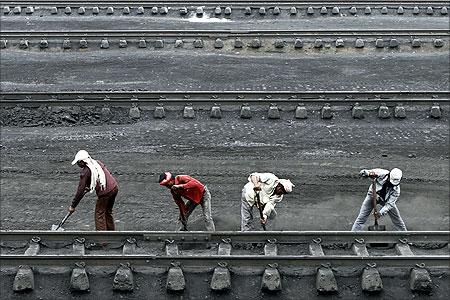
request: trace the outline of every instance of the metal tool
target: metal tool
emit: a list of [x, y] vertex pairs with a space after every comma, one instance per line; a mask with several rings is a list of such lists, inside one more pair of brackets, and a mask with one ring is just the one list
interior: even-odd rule
[[[259, 192], [255, 192], [256, 204], [257, 207], [259, 211], [260, 215], [260, 219], [263, 220], [264, 218], [263, 214], [263, 210], [262, 205], [260, 201], [260, 197]], [[264, 231], [266, 231], [266, 225], [262, 223], [261, 224], [261, 225]]]
[[373, 178], [372, 181], [372, 193], [373, 209], [373, 213], [375, 221], [374, 220], [374, 225], [368, 227], [369, 231], [385, 231], [386, 229], [385, 225], [379, 225], [378, 222], [378, 218], [377, 202], [376, 183], [376, 178]]
[[61, 221], [58, 225], [53, 224], [51, 228], [52, 231], [64, 231], [64, 230], [61, 226], [63, 225], [73, 212], [68, 212], [66, 215]]

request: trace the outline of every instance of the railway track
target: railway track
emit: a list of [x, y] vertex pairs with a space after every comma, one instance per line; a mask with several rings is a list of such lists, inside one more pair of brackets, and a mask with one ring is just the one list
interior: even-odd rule
[[111, 0], [68, 0], [64, 1], [46, 0], [18, 0], [14, 1], [0, 1], [1, 5], [8, 5], [12, 6], [16, 5], [25, 6], [33, 5], [38, 6], [73, 6], [75, 7], [85, 5], [91, 6], [110, 5], [116, 6], [123, 5], [128, 5], [149, 7], [158, 6], [209, 6], [213, 7], [220, 6], [255, 6], [267, 6], [271, 7], [278, 6], [285, 6], [289, 7], [294, 6], [325, 5], [413, 5], [439, 5], [444, 6], [448, 5], [448, 1], [442, 0], [322, 0], [288, 1], [282, 0], [278, 1], [256, 0], [229, 0], [223, 1], [201, 0], [180, 1], [180, 0], [153, 1], [143, 0], [139, 1], [133, 0], [121, 0], [117, 1]]
[[280, 51], [284, 48], [303, 49], [320, 49], [326, 46], [336, 48], [352, 47], [358, 49], [362, 49], [367, 46], [380, 49], [384, 48], [397, 49], [404, 47], [412, 48], [431, 47], [430, 49], [448, 47], [449, 34], [450, 30], [446, 29], [406, 29], [384, 30], [379, 29], [365, 30], [352, 29], [348, 30], [329, 29], [327, 30], [97, 30], [75, 31], [1, 31], [0, 48], [17, 47], [21, 49], [28, 49], [34, 47], [38, 49], [57, 48], [65, 50], [77, 48], [84, 49], [97, 46], [103, 49], [108, 49], [113, 46], [120, 48], [132, 47], [137, 48], [153, 48], [157, 49], [168, 48], [179, 49], [183, 48], [198, 49], [221, 49], [228, 50], [248, 48], [253, 49], [275, 49]]
[[232, 104], [255, 103], [274, 103], [295, 104], [299, 102], [316, 104], [331, 103], [335, 105], [345, 105], [356, 102], [367, 104], [379, 104], [380, 102], [393, 103], [424, 104], [428, 105], [438, 102], [447, 105], [450, 101], [450, 91], [303, 91], [299, 92], [283, 91], [262, 92], [256, 91], [70, 91], [66, 92], [0, 92], [1, 106], [11, 106], [21, 104], [51, 105], [62, 104], [72, 105], [77, 104], [91, 105], [96, 104], [126, 104], [177, 103], [183, 104], [188, 102], [193, 104], [212, 103]]
[[[166, 286], [168, 291], [185, 290], [185, 278], [190, 272], [203, 273], [207, 276], [214, 270], [211, 282], [211, 289], [217, 291], [228, 290], [231, 286], [231, 274], [251, 270], [255, 274], [263, 274], [261, 288], [270, 292], [281, 291], [282, 276], [309, 276], [317, 274], [316, 287], [318, 291], [334, 292], [338, 290], [335, 276], [362, 270], [362, 288], [378, 292], [382, 290], [382, 280], [378, 269], [398, 269], [411, 275], [411, 290], [425, 291], [431, 288], [431, 277], [427, 270], [437, 270], [449, 274], [449, 231], [419, 232], [220, 232], [94, 232], [72, 231], [62, 232], [40, 231], [0, 231], [1, 250], [0, 257], [2, 275], [17, 271], [13, 285], [16, 291], [33, 288], [34, 272], [39, 276], [40, 268], [47, 267], [72, 269], [71, 289], [89, 290], [89, 282], [86, 270], [92, 274], [93, 268], [118, 267], [112, 288], [123, 291], [133, 291], [133, 273], [142, 272], [142, 268], [163, 269], [167, 271], [167, 282]], [[74, 284], [81, 272], [86, 279], [84, 285]], [[370, 277], [367, 283], [365, 277]]]

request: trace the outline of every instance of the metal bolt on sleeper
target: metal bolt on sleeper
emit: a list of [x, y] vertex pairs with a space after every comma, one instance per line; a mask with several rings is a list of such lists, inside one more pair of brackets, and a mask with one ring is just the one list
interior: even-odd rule
[[85, 13], [85, 8], [83, 7], [79, 7], [77, 12], [78, 12], [79, 15], [84, 15]]
[[335, 43], [335, 47], [337, 48], [341, 48], [344, 47], [344, 40], [341, 38], [337, 38], [339, 39], [336, 39]]
[[385, 5], [383, 8], [382, 6], [381, 13], [382, 14], [388, 14], [388, 9]]
[[156, 40], [154, 46], [157, 50], [158, 49], [164, 48], [164, 40], [158, 39], [160, 40]]
[[316, 38], [314, 42], [314, 48], [322, 48], [324, 45], [324, 43], [322, 39], [320, 39]]
[[127, 41], [128, 40], [122, 39], [120, 40], [119, 41], [119, 48], [126, 48], [128, 46]]
[[260, 7], [259, 10], [259, 14], [262, 15], [266, 15], [266, 11], [265, 7]]
[[360, 38], [358, 38], [357, 40], [356, 38], [355, 44], [355, 48], [364, 48], [365, 44], [364, 40]]
[[303, 41], [300, 39], [296, 39], [294, 43], [294, 47], [295, 49], [299, 49], [303, 48]]
[[365, 14], [368, 15], [372, 13], [372, 11], [371, 7], [366, 7], [364, 11]]
[[354, 7], [349, 8], [351, 9], [349, 10], [350, 14], [354, 15], [357, 14], [357, 8], [353, 6]]
[[15, 8], [14, 6], [13, 13], [16, 14], [21, 14], [22, 8], [20, 6], [16, 6]]
[[67, 6], [66, 8], [65, 6], [64, 13], [67, 14], [71, 14], [72, 12], [72, 11], [71, 7]]
[[324, 14], [323, 15], [328, 13], [328, 11], [326, 7], [324, 5], [322, 8], [321, 6], [320, 14]]
[[87, 48], [88, 47], [88, 43], [86, 39], [85, 40], [84, 38], [80, 40], [79, 43], [79, 47], [83, 49]]
[[100, 11], [98, 6], [97, 8], [96, 6], [92, 8], [92, 14], [94, 15], [98, 15]]
[[146, 40], [142, 38], [142, 39], [139, 40], [139, 42], [138, 47], [141, 48], [146, 48], [147, 46]]
[[252, 11], [250, 7], [246, 7], [245, 9], [245, 13], [246, 15], [250, 15]]
[[292, 15], [296, 15], [297, 13], [297, 8], [295, 7], [291, 7], [290, 10], [290, 14]]
[[243, 42], [240, 38], [236, 38], [234, 42], [234, 48], [242, 48], [244, 47], [244, 43]]
[[175, 45], [175, 48], [179, 48], [183, 47], [184, 42], [182, 41], [184, 40], [178, 39], [175, 41], [174, 47]]
[[123, 8], [123, 14], [130, 14], [130, 8], [127, 6]]
[[219, 38], [217, 38], [214, 43], [214, 48], [219, 49], [223, 48], [224, 46], [224, 42]]
[[137, 9], [137, 14], [144, 14], [145, 10], [146, 9], [142, 6], [139, 6]]
[[313, 15], [314, 13], [314, 8], [310, 6], [310, 7], [307, 8], [307, 14], [309, 15]]
[[114, 14], [114, 8], [112, 7], [108, 7], [106, 13], [107, 14], [112, 15], [110, 14]]
[[4, 14], [8, 14], [12, 11], [11, 10], [9, 6], [4, 6], [3, 8], [3, 12]]
[[421, 46], [421, 40], [418, 38], [414, 38], [411, 42], [411, 46], [414, 48], [422, 47]]
[[401, 15], [404, 14], [404, 9], [401, 5], [399, 8], [398, 6], [397, 13], [397, 14]]
[[102, 49], [108, 49], [109, 47], [109, 41], [107, 39], [103, 39], [101, 42], [100, 47]]
[[275, 7], [274, 7], [273, 11], [273, 15], [279, 15], [281, 11], [279, 7], [277, 6]]
[[169, 11], [168, 7], [161, 7], [160, 10], [160, 14], [164, 15], [168, 14]]
[[187, 15], [188, 11], [186, 7], [182, 7], [181, 9], [180, 7], [179, 13], [180, 11], [180, 15]]
[[334, 14], [335, 15], [340, 14], [340, 11], [339, 7], [333, 7], [332, 10], [332, 14]]
[[28, 6], [27, 8], [26, 6], [25, 13], [28, 14], [33, 14], [34, 12], [35, 11], [33, 6]]
[[155, 6], [151, 8], [151, 13], [153, 14], [157, 14], [158, 12], [158, 7]]
[[221, 14], [222, 12], [222, 10], [220, 6], [217, 6], [214, 11], [214, 13], [216, 16]]
[[419, 7], [415, 6], [414, 8], [413, 6], [413, 11], [411, 12], [415, 15], [417, 15], [421, 12], [420, 11]]
[[232, 11], [231, 7], [225, 7], [224, 14], [228, 16], [231, 15]]

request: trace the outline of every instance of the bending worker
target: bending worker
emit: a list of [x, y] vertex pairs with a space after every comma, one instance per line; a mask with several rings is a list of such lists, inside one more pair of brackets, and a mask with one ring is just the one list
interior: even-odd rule
[[[187, 231], [187, 223], [189, 217], [199, 203], [202, 208], [203, 216], [207, 231], [215, 231], [215, 227], [211, 212], [211, 195], [206, 185], [202, 184], [199, 180], [187, 175], [179, 175], [175, 176], [169, 172], [165, 172], [160, 175], [159, 180], [159, 184], [170, 189], [172, 196], [179, 209], [180, 214], [179, 219], [181, 225], [178, 230]], [[186, 198], [188, 201], [185, 203], [182, 197]]]
[[[365, 177], [369, 177], [375, 180], [376, 185], [377, 203], [382, 205], [382, 207], [378, 213], [378, 217], [389, 215], [393, 223], [394, 229], [398, 231], [405, 231], [407, 230], [404, 222], [401, 217], [398, 209], [396, 205], [396, 201], [400, 195], [400, 183], [402, 176], [402, 171], [396, 167], [390, 171], [383, 169], [375, 168], [377, 169], [368, 170], [364, 169], [360, 171], [360, 176]], [[372, 185], [371, 185], [361, 207], [359, 214], [352, 227], [352, 231], [361, 231], [365, 222], [366, 222], [373, 209], [372, 190]]]
[[[248, 178], [248, 182], [244, 187], [242, 191], [241, 204], [241, 231], [248, 231], [253, 230], [253, 207], [257, 205], [257, 209], [262, 209], [262, 218], [260, 218], [260, 222], [265, 225], [268, 223], [268, 219], [274, 220], [276, 216], [276, 212], [275, 207], [278, 202], [282, 201], [284, 194], [291, 193], [294, 186], [290, 180], [286, 179], [278, 179], [278, 177], [271, 173], [252, 173]], [[257, 202], [258, 198], [257, 195], [259, 195], [259, 199], [261, 206]]]
[[75, 156], [75, 159], [72, 161], [72, 165], [76, 164], [81, 168], [79, 185], [75, 196], [69, 209], [69, 212], [73, 213], [76, 207], [87, 192], [91, 193], [95, 190], [98, 198], [96, 203], [95, 212], [95, 226], [97, 231], [115, 231], [115, 226], [114, 219], [112, 214], [112, 210], [114, 205], [115, 199], [118, 193], [118, 185], [116, 180], [101, 161], [92, 159], [88, 152], [84, 150], [80, 150]]

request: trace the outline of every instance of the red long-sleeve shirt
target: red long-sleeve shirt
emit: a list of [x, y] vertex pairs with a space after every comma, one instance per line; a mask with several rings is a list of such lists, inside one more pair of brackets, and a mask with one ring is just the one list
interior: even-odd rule
[[183, 197], [195, 203], [195, 204], [199, 204], [203, 196], [204, 191], [205, 187], [201, 182], [194, 178], [190, 176], [186, 175], [179, 175], [175, 177], [175, 185], [179, 185], [182, 187], [173, 192], [172, 190], [172, 195], [175, 202], [178, 206], [181, 214], [186, 215], [187, 209], [185, 204], [181, 197]]

